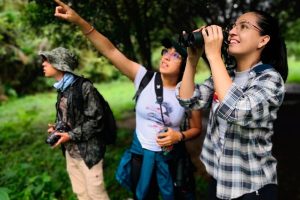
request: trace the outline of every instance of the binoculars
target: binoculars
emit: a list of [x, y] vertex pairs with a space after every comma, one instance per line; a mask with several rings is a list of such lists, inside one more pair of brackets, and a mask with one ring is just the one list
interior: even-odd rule
[[[197, 31], [197, 32], [184, 33], [180, 35], [178, 39], [178, 43], [182, 46], [187, 47], [202, 47], [204, 43], [204, 40], [201, 32]], [[227, 29], [223, 30], [224, 43], [226, 43], [228, 35], [228, 31], [226, 30]]]

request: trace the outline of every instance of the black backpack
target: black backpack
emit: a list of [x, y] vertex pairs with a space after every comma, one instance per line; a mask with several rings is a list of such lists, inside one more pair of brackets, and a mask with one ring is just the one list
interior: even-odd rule
[[[115, 118], [113, 113], [109, 105], [109, 104], [95, 87], [94, 86], [94, 90], [95, 94], [100, 98], [98, 98], [100, 102], [98, 103], [102, 106], [103, 110], [103, 116], [104, 122], [103, 120], [104, 128], [103, 127], [104, 135], [104, 141], [106, 145], [114, 144], [116, 143], [117, 133], [117, 127]], [[92, 84], [93, 84], [90, 80], [83, 77], [78, 77], [79, 80], [76, 81], [78, 81], [76, 89], [79, 93], [80, 94], [82, 94], [82, 86], [83, 82], [88, 81]], [[78, 95], [82, 98], [84, 97], [82, 95]], [[83, 105], [83, 103], [79, 104], [82, 105]]]

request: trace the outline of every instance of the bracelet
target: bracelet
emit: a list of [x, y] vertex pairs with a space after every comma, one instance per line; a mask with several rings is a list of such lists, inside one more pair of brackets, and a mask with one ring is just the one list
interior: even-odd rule
[[181, 136], [182, 136], [180, 141], [184, 141], [185, 140], [185, 136], [183, 132], [181, 131], [180, 130]]
[[82, 33], [87, 36], [88, 35], [94, 31], [95, 29], [92, 25], [90, 29], [90, 31], [89, 29], [86, 33]]

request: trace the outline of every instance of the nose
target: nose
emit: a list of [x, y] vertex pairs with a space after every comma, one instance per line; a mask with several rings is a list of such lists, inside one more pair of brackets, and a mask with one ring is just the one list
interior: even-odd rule
[[236, 30], [236, 26], [232, 27], [229, 31], [229, 35], [230, 34], [236, 33], [237, 29]]
[[234, 35], [237, 35], [237, 27], [235, 26], [233, 27], [229, 30], [228, 35], [229, 38]]

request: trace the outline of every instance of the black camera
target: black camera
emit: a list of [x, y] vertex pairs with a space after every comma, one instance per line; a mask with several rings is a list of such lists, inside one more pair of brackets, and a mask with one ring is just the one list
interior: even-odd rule
[[[197, 31], [198, 32], [184, 33], [180, 35], [179, 34], [178, 42], [181, 46], [188, 47], [199, 47], [203, 46], [204, 40], [201, 32]], [[228, 35], [228, 31], [225, 29], [224, 28], [223, 33], [224, 43], [226, 43]]]
[[52, 146], [59, 140], [61, 136], [57, 135], [55, 135], [55, 132], [68, 132], [70, 130], [69, 126], [65, 123], [61, 121], [59, 121], [55, 126], [55, 130], [49, 134], [46, 140], [44, 141], [48, 144]]

